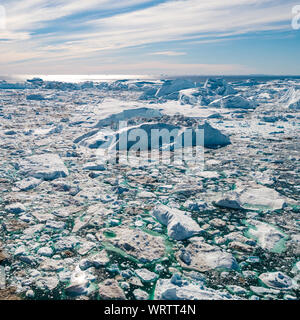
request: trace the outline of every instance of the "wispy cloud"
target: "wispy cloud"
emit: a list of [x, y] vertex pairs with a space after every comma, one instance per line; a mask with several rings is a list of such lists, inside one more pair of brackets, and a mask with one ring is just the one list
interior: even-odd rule
[[166, 56], [181, 56], [186, 55], [186, 52], [182, 52], [170, 51], [162, 51], [160, 52], [153, 52], [148, 54], [151, 55]]
[[[167, 1], [149, 0], [124, 0], [120, 1], [106, 0], [91, 0], [87, 1], [79, 0], [4, 0], [2, 4], [6, 7], [7, 17], [7, 30], [0, 30], [0, 45], [1, 66], [7, 67], [7, 64], [23, 63], [23, 61], [32, 61], [39, 62], [50, 61], [86, 59], [84, 63], [88, 64], [88, 58], [104, 56], [120, 49], [170, 43], [186, 41], [202, 43], [212, 43], [218, 41], [226, 41], [224, 37], [246, 36], [251, 32], [278, 30], [287, 30], [290, 26], [288, 22], [291, 17], [291, 8], [299, 0], [201, 0], [171, 0]], [[147, 55], [164, 56], [185, 56], [186, 52], [167, 50], [148, 51]], [[162, 47], [167, 48], [167, 44]]]

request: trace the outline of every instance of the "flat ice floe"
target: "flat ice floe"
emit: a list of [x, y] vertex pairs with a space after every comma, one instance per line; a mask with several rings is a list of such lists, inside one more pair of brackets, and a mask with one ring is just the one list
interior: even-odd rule
[[58, 155], [54, 154], [38, 154], [25, 158], [20, 161], [20, 169], [22, 174], [36, 178], [47, 180], [52, 180], [56, 179], [60, 177], [65, 177], [69, 174], [67, 169], [63, 162]]
[[234, 191], [229, 192], [221, 197], [216, 201], [216, 205], [221, 207], [225, 207], [235, 209], [263, 210], [269, 210], [273, 211], [282, 209], [288, 200], [283, 198], [279, 193], [272, 189], [264, 186], [255, 184], [254, 183], [249, 185], [241, 185]]
[[160, 300], [230, 300], [235, 298], [228, 293], [217, 290], [213, 290], [199, 285], [190, 283], [186, 280], [182, 279], [179, 275], [175, 274], [171, 279], [162, 279], [158, 280], [155, 291], [155, 299]]

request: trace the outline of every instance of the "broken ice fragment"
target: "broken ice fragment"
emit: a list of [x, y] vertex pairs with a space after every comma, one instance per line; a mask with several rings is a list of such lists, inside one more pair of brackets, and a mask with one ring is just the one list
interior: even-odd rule
[[257, 239], [258, 243], [262, 249], [266, 249], [272, 252], [277, 252], [279, 253], [285, 250], [285, 242], [287, 238], [287, 235], [277, 228], [273, 226], [263, 222], [257, 220], [251, 219], [246, 221], [249, 226], [250, 226], [246, 234], [247, 235], [252, 238]]
[[185, 268], [198, 271], [203, 272], [216, 269], [220, 269], [237, 270], [239, 267], [233, 255], [227, 252], [221, 250], [219, 247], [210, 245], [206, 243], [199, 239], [195, 238], [186, 248], [181, 250], [181, 252], [178, 252], [176, 256], [179, 263]]
[[183, 211], [179, 210], [175, 208], [170, 208], [166, 206], [162, 205], [158, 205], [153, 211], [153, 215], [157, 218], [159, 222], [167, 226], [168, 231], [168, 235], [173, 239], [178, 240], [183, 240], [191, 237], [198, 234], [202, 231], [199, 225], [190, 217]]
[[259, 279], [266, 285], [271, 288], [277, 289], [281, 290], [282, 288], [283, 290], [292, 289], [295, 285], [290, 277], [289, 277], [285, 274], [281, 272], [270, 272], [268, 273], [264, 273], [259, 276]]
[[62, 177], [66, 177], [69, 173], [66, 167], [63, 162], [57, 154], [52, 154], [43, 154], [30, 156], [21, 160], [20, 163], [20, 169], [23, 174], [37, 178], [37, 179], [52, 180]]

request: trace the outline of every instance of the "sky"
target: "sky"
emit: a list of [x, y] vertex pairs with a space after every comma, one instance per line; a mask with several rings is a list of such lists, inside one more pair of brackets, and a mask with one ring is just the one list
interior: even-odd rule
[[0, 0], [0, 74], [108, 74], [225, 75], [256, 74], [291, 75], [300, 75], [300, 30], [292, 27], [300, 18], [300, 0]]

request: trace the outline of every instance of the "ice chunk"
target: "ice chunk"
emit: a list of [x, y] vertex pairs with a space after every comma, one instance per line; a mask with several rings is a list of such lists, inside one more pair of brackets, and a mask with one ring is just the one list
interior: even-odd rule
[[42, 180], [34, 178], [35, 177], [29, 177], [17, 182], [16, 185], [16, 187], [23, 191], [27, 191], [36, 188], [40, 183], [41, 185]]
[[153, 211], [153, 215], [157, 218], [159, 222], [167, 226], [168, 231], [168, 235], [172, 238], [176, 240], [183, 240], [191, 237], [201, 232], [200, 226], [190, 217], [183, 211], [179, 210], [175, 208], [170, 208], [164, 205], [158, 205]]
[[217, 200], [215, 204], [220, 207], [235, 209], [242, 209], [241, 203], [239, 198], [239, 194], [235, 192], [228, 192]]
[[48, 154], [43, 154], [30, 156], [21, 160], [20, 163], [20, 167], [21, 173], [25, 174], [25, 175], [37, 178], [37, 179], [52, 180], [62, 177], [66, 177], [69, 173], [68, 170], [61, 159], [57, 154], [53, 154], [47, 153]]
[[300, 91], [298, 88], [297, 90], [293, 87], [291, 88], [289, 88], [287, 92], [285, 94], [279, 101], [279, 103], [283, 105], [287, 108], [291, 109], [298, 110], [300, 109]]
[[169, 95], [173, 94], [175, 94], [171, 97], [176, 99], [178, 96], [179, 91], [185, 89], [193, 88], [195, 87], [195, 83], [189, 80], [181, 79], [177, 79], [173, 80], [166, 80], [163, 84], [161, 88], [157, 90], [156, 95], [156, 97], [165, 97]]
[[229, 85], [225, 79], [214, 79], [208, 78], [210, 79], [207, 79], [204, 85], [204, 88], [214, 92], [215, 93], [219, 95], [226, 95], [235, 94], [236, 92], [236, 90], [230, 85]]
[[29, 83], [10, 83], [3, 80], [4, 81], [0, 81], [0, 89], [20, 89], [18, 90], [27, 89], [31, 89], [33, 88], [31, 84]]
[[254, 219], [246, 220], [250, 227], [246, 235], [257, 240], [261, 248], [266, 249], [272, 252], [280, 252], [284, 251], [285, 247], [285, 241], [287, 237], [283, 232], [274, 226], [268, 224]]
[[141, 262], [144, 263], [152, 262], [156, 260], [161, 259], [165, 254], [165, 247], [163, 239], [160, 237], [154, 236], [144, 232], [138, 229], [132, 229], [124, 227], [113, 227], [108, 230], [113, 233], [114, 237], [110, 238], [106, 238], [104, 234], [105, 230], [101, 230], [97, 235], [98, 241], [109, 241], [115, 246], [137, 259]]
[[288, 289], [292, 289], [294, 286], [295, 285], [290, 277], [285, 274], [281, 272], [267, 272], [269, 273], [264, 273], [259, 276], [259, 279], [266, 285], [271, 288], [276, 289], [281, 289], [285, 290]]
[[41, 78], [35, 77], [31, 79], [27, 79], [27, 83], [28, 82], [34, 85], [38, 86], [42, 86], [44, 83], [44, 82]]
[[204, 146], [207, 148], [212, 148], [224, 146], [231, 144], [230, 139], [230, 138], [217, 129], [212, 127], [208, 122], [203, 123], [205, 124], [199, 126], [198, 129], [203, 129], [204, 131]]
[[256, 107], [254, 103], [241, 96], [237, 95], [230, 95], [223, 97], [214, 101], [209, 104], [209, 106], [216, 107], [234, 109], [255, 109]]
[[180, 104], [185, 104], [196, 105], [207, 106], [211, 101], [208, 96], [207, 98], [207, 92], [205, 89], [201, 88], [193, 88], [189, 89], [181, 90], [179, 93], [179, 98]]
[[126, 300], [126, 297], [123, 291], [119, 286], [117, 281], [113, 279], [106, 279], [106, 280], [99, 284], [99, 293], [100, 297], [104, 300]]
[[51, 247], [42, 247], [38, 250], [37, 254], [38, 252], [38, 255], [49, 257], [51, 257], [53, 255], [53, 251]]
[[98, 171], [104, 171], [105, 169], [105, 167], [103, 163], [93, 162], [88, 162], [83, 166], [83, 170]]
[[103, 126], [107, 126], [116, 123], [134, 118], [142, 118], [149, 119], [162, 116], [161, 112], [157, 109], [145, 108], [137, 108], [135, 109], [128, 109], [123, 111], [119, 113], [113, 114], [103, 119], [99, 120], [95, 127], [99, 128]]
[[5, 209], [7, 211], [14, 214], [19, 214], [25, 211], [26, 211], [26, 209], [24, 205], [20, 203], [13, 203], [11, 204], [6, 206]]
[[86, 273], [77, 269], [72, 273], [69, 286], [66, 288], [66, 292], [68, 295], [75, 296], [85, 295], [89, 293], [90, 282], [89, 281]]
[[228, 192], [221, 197], [216, 201], [216, 205], [222, 207], [237, 209], [241, 209], [264, 210], [269, 210], [273, 211], [282, 209], [286, 203], [286, 200], [276, 191], [270, 188], [261, 185], [251, 184], [246, 186], [240, 185], [234, 192]]
[[134, 295], [137, 300], [148, 300], [149, 298], [149, 294], [147, 292], [140, 289], [135, 289], [133, 292]]
[[214, 290], [209, 288], [206, 288], [198, 284], [194, 284], [190, 283], [186, 280], [181, 279], [180, 275], [174, 274], [171, 279], [159, 279], [156, 285], [155, 292], [154, 300], [226, 300], [237, 299], [231, 295], [227, 292], [223, 292], [218, 290]]
[[143, 268], [144, 269], [136, 269], [135, 272], [138, 277], [144, 282], [152, 282], [156, 280], [158, 276], [156, 273], [152, 272], [147, 269]]
[[202, 272], [204, 272], [215, 269], [236, 270], [238, 269], [238, 265], [233, 255], [227, 252], [221, 250], [219, 247], [210, 245], [206, 243], [201, 239], [193, 238], [190, 244], [185, 248], [178, 252], [176, 256], [179, 263], [185, 268]]
[[266, 187], [257, 185], [257, 186], [246, 188], [242, 190], [239, 197], [243, 207], [247, 209], [252, 209], [273, 210], [279, 210], [283, 208], [286, 202], [283, 198], [278, 192], [273, 189]]

